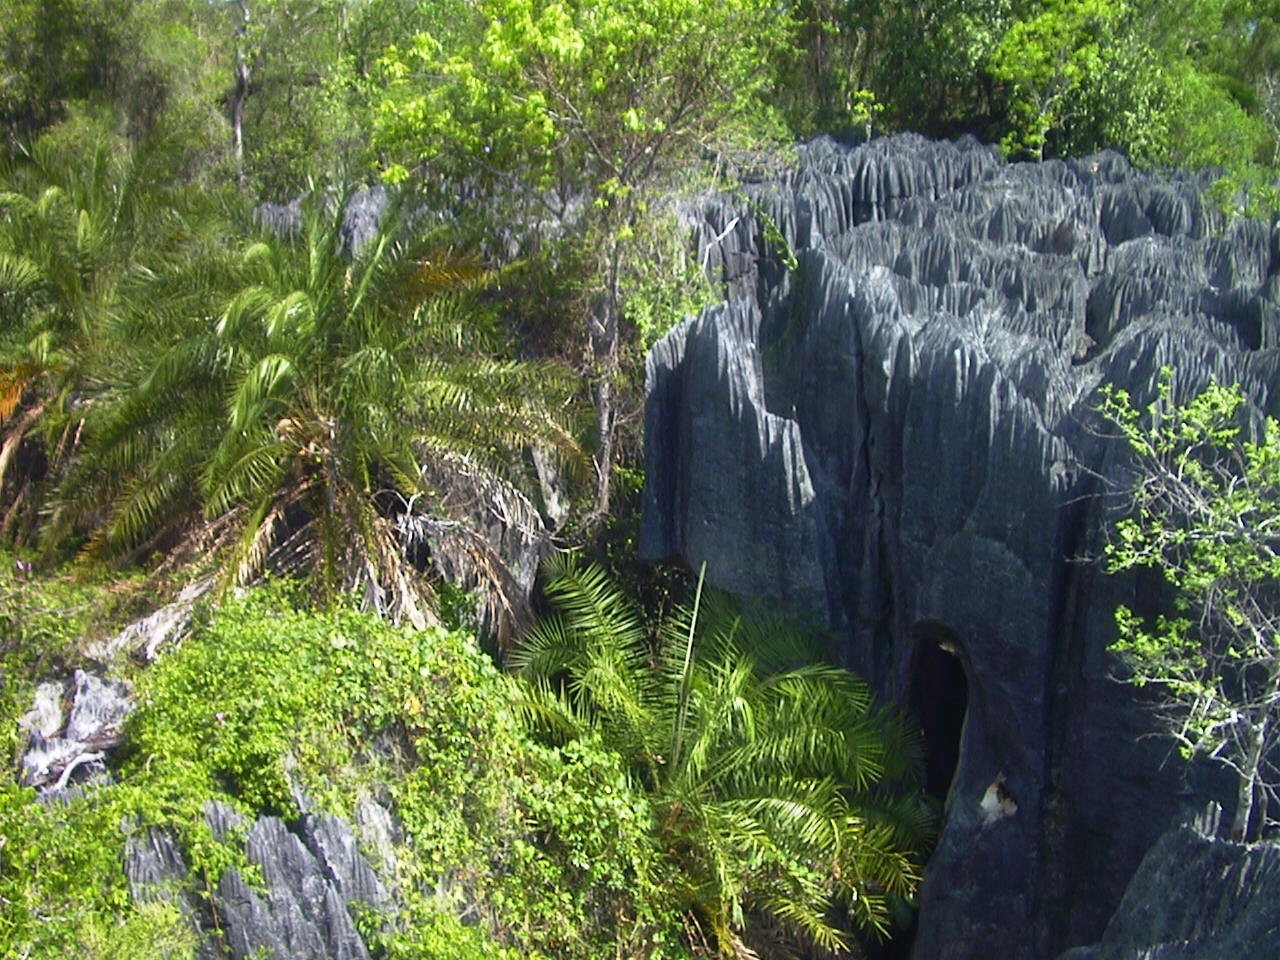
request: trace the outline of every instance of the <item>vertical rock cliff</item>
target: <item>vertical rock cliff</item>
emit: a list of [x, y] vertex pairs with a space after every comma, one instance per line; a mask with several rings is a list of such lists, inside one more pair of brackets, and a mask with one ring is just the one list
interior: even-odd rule
[[1242, 384], [1255, 413], [1280, 409], [1280, 236], [1269, 222], [1226, 220], [1201, 198], [1208, 176], [1141, 174], [1113, 153], [1067, 162], [1009, 165], [975, 141], [940, 145], [908, 134], [851, 149], [823, 140], [804, 146], [790, 168], [733, 196], [708, 199], [693, 213], [699, 254], [726, 291], [726, 302], [681, 325], [655, 346], [648, 363], [647, 475], [641, 549], [650, 558], [680, 557], [727, 590], [775, 598], [844, 638], [836, 658], [867, 676], [881, 695], [916, 710], [931, 748], [930, 788], [946, 801], [945, 826], [926, 873], [913, 957], [922, 960], [1049, 958], [1072, 946], [1096, 942], [1141, 858], [1160, 834], [1210, 798], [1229, 799], [1220, 771], [1171, 759], [1137, 693], [1111, 679], [1112, 611], [1119, 602], [1149, 608], [1161, 603], [1159, 583], [1107, 576], [1093, 563], [1109, 508], [1106, 480], [1124, 478], [1125, 456], [1094, 412], [1102, 384], [1115, 383], [1146, 403], [1162, 366], [1175, 367], [1177, 394], [1187, 396], [1211, 380]]

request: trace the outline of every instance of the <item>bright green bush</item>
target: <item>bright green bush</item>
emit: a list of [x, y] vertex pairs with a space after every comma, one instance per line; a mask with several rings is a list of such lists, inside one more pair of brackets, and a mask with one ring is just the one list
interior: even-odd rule
[[531, 742], [511, 710], [511, 685], [469, 637], [441, 630], [408, 631], [355, 611], [312, 612], [296, 602], [292, 588], [279, 585], [250, 592], [205, 616], [192, 637], [135, 681], [138, 706], [126, 724], [129, 746], [114, 783], [67, 805], [35, 805], [32, 791], [0, 782], [0, 956], [71, 956], [117, 933], [139, 949], [103, 957], [181, 957], [184, 942], [172, 915], [131, 906], [121, 867], [126, 831], [165, 825], [177, 833], [201, 888], [232, 864], [255, 876], [239, 852], [216, 843], [203, 821], [204, 802], [215, 798], [248, 814], [295, 815], [294, 787], [300, 788], [321, 808], [349, 816], [361, 792], [377, 793], [403, 823], [406, 843], [396, 851], [397, 884], [404, 906], [399, 917], [363, 916], [369, 942], [392, 960], [531, 957], [668, 956], [687, 954], [656, 890], [651, 807], [629, 785], [619, 758], [587, 740], [558, 750]]

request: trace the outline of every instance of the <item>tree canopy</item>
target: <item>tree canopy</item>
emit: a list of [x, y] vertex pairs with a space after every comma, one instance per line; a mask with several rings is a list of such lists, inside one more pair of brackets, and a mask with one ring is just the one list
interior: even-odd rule
[[607, 4], [534, 0], [482, 0], [447, 33], [418, 33], [407, 46], [391, 48], [380, 63], [387, 91], [376, 107], [375, 149], [388, 160], [384, 175], [397, 183], [416, 173], [498, 194], [498, 207], [520, 222], [551, 220], [553, 231], [586, 237], [600, 251], [594, 270], [598, 284], [582, 339], [588, 344], [596, 422], [596, 515], [609, 511], [621, 342], [619, 320], [625, 293], [619, 282], [639, 218], [673, 178], [742, 130], [760, 131], [767, 123], [769, 74], [763, 69], [789, 41], [790, 20], [762, 0], [628, 0]]
[[[1231, 175], [1218, 193], [1265, 206], [1280, 146], [1280, 58], [1274, 0], [982, 0], [928, 0], [908, 5], [797, 0], [780, 6], [756, 0], [477, 0], [194, 1], [22, 0], [0, 26], [0, 124], [6, 159], [0, 208], [0, 414], [1, 529], [20, 540], [52, 542], [73, 530], [136, 561], [168, 542], [147, 517], [188, 515], [208, 498], [247, 511], [248, 486], [213, 482], [214, 468], [190, 471], [201, 445], [263, 465], [234, 444], [275, 426], [248, 416], [235, 443], [213, 428], [237, 363], [277, 365], [261, 415], [293, 420], [303, 401], [281, 399], [307, 378], [344, 389], [343, 365], [303, 358], [306, 340], [248, 346], [251, 324], [230, 322], [254, 296], [325, 316], [331, 305], [372, 292], [343, 286], [362, 269], [336, 250], [325, 273], [285, 284], [250, 275], [276, 257], [303, 256], [288, 240], [259, 237], [254, 206], [318, 193], [317, 183], [393, 181], [419, 204], [415, 224], [438, 237], [440, 254], [467, 249], [498, 281], [464, 307], [467, 331], [492, 331], [444, 351], [453, 360], [497, 365], [548, 359], [580, 376], [570, 407], [588, 409], [595, 426], [577, 439], [595, 460], [590, 493], [578, 487], [572, 525], [588, 540], [619, 508], [634, 509], [634, 483], [613, 491], [618, 465], [635, 476], [641, 349], [703, 294], [686, 258], [664, 249], [681, 192], [732, 182], [736, 159], [813, 132], [857, 137], [905, 127], [942, 135], [966, 131], [1003, 144], [1012, 156], [1042, 158], [1115, 146], [1142, 163], [1221, 163]], [[214, 363], [191, 362], [182, 398], [144, 428], [107, 427], [108, 411], [138, 410], [185, 351], [218, 340]], [[396, 295], [376, 339], [418, 345], [419, 354], [396, 353], [397, 376], [426, 377], [416, 305]], [[299, 387], [314, 423], [334, 419], [335, 396]], [[407, 460], [351, 450], [353, 476]], [[444, 419], [474, 419], [482, 400]], [[141, 454], [147, 436], [164, 457]], [[392, 403], [398, 423], [415, 419]]]

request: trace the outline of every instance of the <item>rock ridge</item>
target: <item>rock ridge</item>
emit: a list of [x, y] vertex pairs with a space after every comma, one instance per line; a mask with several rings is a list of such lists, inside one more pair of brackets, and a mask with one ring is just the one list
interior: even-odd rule
[[[646, 473], [641, 549], [648, 558], [679, 557], [723, 589], [776, 599], [841, 636], [837, 658], [869, 678], [882, 697], [906, 704], [922, 684], [923, 649], [943, 638], [962, 663], [968, 708], [941, 837], [926, 874], [914, 957], [923, 960], [1012, 956], [1049, 959], [1070, 947], [1097, 942], [1133, 871], [1161, 833], [1212, 798], [1230, 796], [1218, 769], [1170, 763], [1137, 694], [1111, 679], [1112, 612], [1118, 603], [1151, 607], [1159, 589], [1136, 578], [1110, 578], [1079, 558], [1098, 555], [1109, 504], [1098, 493], [1126, 474], [1124, 451], [1103, 435], [1095, 409], [1104, 383], [1128, 389], [1138, 405], [1151, 400], [1160, 369], [1175, 366], [1177, 394], [1186, 396], [1214, 380], [1242, 385], [1254, 414], [1280, 411], [1280, 246], [1275, 223], [1229, 221], [1203, 199], [1210, 175], [1136, 172], [1116, 153], [1040, 164], [1009, 164], [972, 139], [946, 144], [902, 134], [851, 149], [824, 139], [801, 147], [794, 167], [737, 195], [706, 198], [690, 216], [700, 259], [726, 292], [726, 301], [679, 326], [653, 348], [647, 366]], [[982, 803], [995, 790], [1016, 812], [990, 819]]]

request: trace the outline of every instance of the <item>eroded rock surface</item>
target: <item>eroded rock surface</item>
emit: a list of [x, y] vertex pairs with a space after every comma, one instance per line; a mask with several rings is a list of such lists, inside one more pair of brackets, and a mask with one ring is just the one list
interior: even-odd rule
[[[133, 706], [127, 685], [121, 681], [103, 678], [77, 669], [69, 682], [45, 682], [37, 688], [32, 709], [20, 720], [20, 726], [28, 731], [28, 744], [20, 763], [22, 783], [39, 788], [43, 796], [54, 795], [66, 789], [70, 783], [103, 771], [106, 752], [123, 743], [122, 724]], [[64, 726], [63, 705], [69, 706]]]
[[1208, 822], [1179, 827], [1162, 836], [1144, 858], [1099, 944], [1070, 950], [1058, 960], [1234, 960], [1275, 956], [1280, 937], [1280, 842], [1241, 844], [1217, 838], [1216, 816]]
[[129, 838], [124, 866], [136, 901], [164, 899], [177, 903], [201, 937], [199, 960], [228, 956], [236, 960], [248, 960], [265, 956], [280, 960], [368, 960], [369, 953], [354, 923], [355, 911], [365, 908], [382, 911], [394, 909], [394, 900], [360, 852], [355, 832], [347, 821], [331, 815], [306, 813], [288, 825], [278, 817], [262, 816], [251, 822], [224, 805], [212, 801], [206, 808], [206, 820], [214, 836], [224, 842], [242, 845], [247, 860], [261, 871], [261, 884], [249, 883], [234, 866], [224, 871], [210, 897], [199, 894], [181, 852], [167, 831], [151, 829]]
[[[915, 959], [1052, 958], [1066, 948], [1098, 941], [1133, 872], [1159, 835], [1209, 798], [1231, 796], [1217, 771], [1172, 762], [1137, 694], [1111, 679], [1112, 612], [1119, 602], [1149, 610], [1161, 602], [1159, 583], [1109, 576], [1080, 558], [1098, 553], [1107, 504], [1099, 491], [1125, 475], [1124, 451], [1099, 433], [1098, 388], [1112, 382], [1147, 403], [1163, 366], [1173, 365], [1183, 397], [1213, 379], [1242, 385], [1256, 413], [1280, 408], [1280, 281], [1275, 228], [1261, 221], [1227, 222], [1201, 199], [1206, 177], [1139, 174], [1112, 153], [1070, 162], [1009, 165], [972, 140], [947, 145], [901, 135], [851, 150], [823, 141], [802, 148], [796, 168], [740, 198], [710, 198], [694, 216], [701, 258], [729, 292], [727, 302], [674, 329], [649, 355], [646, 426], [647, 476], [640, 548], [650, 558], [679, 557], [724, 589], [777, 599], [844, 637], [840, 659], [869, 678], [882, 696], [918, 707], [946, 694], [962, 704], [943, 832], [925, 877]], [[958, 658], [955, 674], [921, 666], [937, 656]]]
[[192, 582], [185, 586], [172, 601], [129, 624], [114, 636], [104, 641], [90, 644], [86, 651], [87, 656], [103, 664], [110, 664], [119, 657], [126, 655], [144, 658], [147, 662], [154, 662], [162, 652], [175, 645], [187, 634], [192, 622], [196, 603], [212, 589], [215, 578], [207, 577]]

